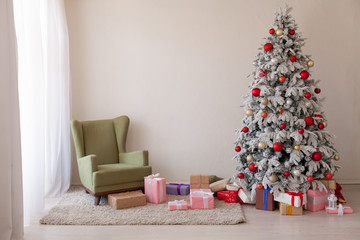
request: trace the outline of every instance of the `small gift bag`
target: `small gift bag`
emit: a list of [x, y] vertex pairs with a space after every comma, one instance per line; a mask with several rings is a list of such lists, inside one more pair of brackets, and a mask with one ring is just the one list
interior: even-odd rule
[[230, 203], [236, 203], [237, 201], [237, 195], [240, 187], [238, 185], [234, 184], [228, 184], [230, 185], [226, 185], [226, 189], [228, 190], [228, 193], [226, 197], [225, 198], [225, 202]]

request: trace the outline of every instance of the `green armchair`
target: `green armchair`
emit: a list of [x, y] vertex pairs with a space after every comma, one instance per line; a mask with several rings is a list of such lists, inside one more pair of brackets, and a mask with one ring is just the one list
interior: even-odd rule
[[81, 122], [76, 120], [71, 120], [71, 125], [80, 177], [81, 182], [86, 192], [95, 196], [95, 205], [99, 204], [101, 196], [113, 193], [140, 189], [144, 189], [144, 177], [152, 174], [152, 169], [148, 161], [148, 151], [138, 151], [126, 153], [126, 139], [130, 121], [127, 116], [121, 116], [114, 119], [90, 121], [85, 121]]

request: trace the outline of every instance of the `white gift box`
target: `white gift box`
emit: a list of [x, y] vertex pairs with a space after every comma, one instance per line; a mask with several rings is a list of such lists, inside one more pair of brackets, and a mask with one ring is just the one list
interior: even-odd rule
[[[306, 204], [307, 200], [306, 194], [301, 192], [299, 193], [292, 192], [288, 192], [286, 193], [280, 193], [276, 196], [274, 198], [275, 201], [280, 202], [296, 207], [301, 207], [301, 206]], [[302, 205], [301, 202], [301, 195], [302, 197]]]
[[251, 204], [255, 204], [256, 200], [255, 196], [253, 200], [251, 200], [251, 192], [247, 190], [245, 190], [241, 188], [239, 191], [238, 195], [241, 200], [245, 203]]

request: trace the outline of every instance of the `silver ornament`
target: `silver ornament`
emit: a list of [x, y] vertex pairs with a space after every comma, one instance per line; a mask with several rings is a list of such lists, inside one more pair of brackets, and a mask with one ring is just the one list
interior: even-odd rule
[[293, 101], [292, 99], [288, 98], [286, 101], [287, 106], [288, 105], [292, 105]]
[[313, 106], [311, 102], [309, 101], [305, 103], [306, 108], [311, 108]]
[[272, 64], [274, 65], [278, 64], [279, 60], [278, 58], [272, 58], [271, 61]]
[[247, 162], [252, 162], [253, 161], [253, 157], [250, 153], [247, 157]]
[[265, 149], [266, 147], [266, 143], [264, 142], [259, 142], [258, 144], [258, 148], [261, 149]]
[[293, 176], [294, 175], [298, 177], [302, 174], [301, 173], [300, 170], [295, 169], [293, 172]]
[[309, 67], [313, 67], [314, 65], [314, 61], [310, 60], [307, 61], [307, 66]]

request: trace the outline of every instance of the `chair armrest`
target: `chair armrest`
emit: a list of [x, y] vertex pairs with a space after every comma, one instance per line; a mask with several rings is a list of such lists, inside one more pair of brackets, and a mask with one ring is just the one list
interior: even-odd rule
[[137, 151], [133, 152], [125, 153], [120, 153], [119, 156], [119, 163], [123, 163], [128, 164], [140, 166], [148, 166], [148, 151]]
[[95, 172], [98, 170], [97, 166], [98, 164], [96, 155], [88, 155], [83, 157], [82, 157], [77, 160], [78, 164], [80, 178], [83, 185], [88, 188], [93, 185], [92, 178], [93, 172]]

